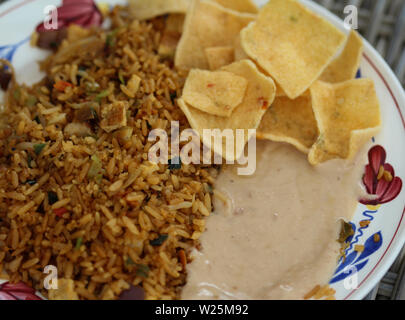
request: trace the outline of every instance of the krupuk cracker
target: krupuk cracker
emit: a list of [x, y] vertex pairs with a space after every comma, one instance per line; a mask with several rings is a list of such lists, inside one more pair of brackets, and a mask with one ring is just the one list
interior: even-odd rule
[[209, 67], [210, 70], [216, 70], [231, 63], [235, 61], [235, 51], [233, 47], [231, 46], [220, 46], [216, 47], [210, 47], [205, 49], [205, 53]]
[[226, 46], [233, 46], [235, 39], [239, 34], [242, 29], [255, 19], [256, 15], [245, 13], [240, 13], [223, 7], [215, 2], [199, 0], [193, 0], [186, 17], [183, 34], [177, 48], [175, 59], [175, 65], [180, 68], [187, 69], [195, 68], [202, 69], [209, 69], [209, 64], [206, 56], [205, 49], [208, 48]]
[[296, 0], [272, 0], [260, 10], [257, 20], [241, 31], [241, 44], [248, 56], [258, 63], [280, 86], [289, 98], [293, 99], [299, 96], [310, 87], [313, 82], [316, 81], [344, 44], [346, 36], [329, 22], [311, 12]]
[[195, 108], [213, 115], [228, 117], [232, 114], [233, 110], [241, 103], [245, 95], [247, 84], [247, 80], [243, 77], [237, 75], [231, 72], [223, 71], [211, 71], [192, 69], [189, 74], [184, 87], [182, 98], [186, 103]]
[[360, 62], [363, 51], [363, 42], [360, 36], [356, 31], [352, 30], [349, 36], [346, 44], [344, 48], [342, 53], [334, 60], [331, 63], [326, 69], [321, 76], [319, 80], [326, 82], [333, 83], [337, 83], [349, 80], [354, 79], [360, 66]]
[[380, 130], [381, 124], [380, 108], [378, 99], [372, 79], [357, 79], [335, 84], [329, 84], [318, 80], [311, 88], [312, 104], [316, 121], [319, 129], [319, 136], [317, 140], [310, 150], [308, 158], [310, 163], [314, 165], [336, 158], [351, 159], [365, 142], [369, 140]]
[[[186, 116], [192, 128], [198, 132], [204, 144], [210, 146], [215, 150], [222, 150], [221, 156], [228, 161], [234, 161], [240, 158], [243, 152], [245, 145], [253, 135], [247, 129], [257, 129], [264, 114], [273, 101], [275, 96], [275, 86], [274, 82], [271, 78], [260, 73], [254, 63], [249, 60], [243, 60], [222, 68], [221, 70], [233, 73], [246, 79], [248, 83], [245, 95], [241, 104], [239, 104], [228, 118], [212, 115], [192, 107], [186, 103], [183, 99], [178, 99], [178, 104]], [[226, 141], [222, 140], [212, 142], [212, 139], [204, 137], [204, 129], [232, 130], [234, 132], [238, 129], [243, 129], [244, 133], [244, 139], [236, 139], [236, 133], [234, 136], [234, 152], [229, 152], [226, 148]]]
[[136, 19], [143, 20], [149, 19], [171, 13], [181, 13], [185, 14], [190, 4], [190, 0], [134, 0], [129, 0], [129, 11], [132, 16]]
[[223, 6], [224, 7], [237, 11], [241, 12], [252, 13], [254, 14], [258, 12], [258, 8], [252, 0], [212, 0], [215, 2]]
[[307, 154], [319, 135], [316, 119], [313, 112], [311, 97], [310, 95], [304, 95], [292, 100], [285, 96], [277, 97], [264, 115], [259, 127], [257, 130], [257, 137], [260, 139], [266, 139], [278, 142], [285, 142], [293, 145], [299, 150]]

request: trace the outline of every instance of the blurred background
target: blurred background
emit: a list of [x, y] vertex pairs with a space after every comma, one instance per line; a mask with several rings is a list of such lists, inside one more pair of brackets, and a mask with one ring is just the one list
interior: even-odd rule
[[[385, 59], [391, 67], [404, 87], [405, 87], [405, 0], [312, 0], [325, 7], [343, 19], [345, 18], [344, 9], [346, 5], [355, 5], [358, 9], [359, 18], [358, 23], [359, 31], [377, 50]], [[379, 284], [372, 290], [365, 300], [405, 300], [405, 247], [389, 271]], [[7, 1], [9, 0], [0, 0], [0, 4]]]

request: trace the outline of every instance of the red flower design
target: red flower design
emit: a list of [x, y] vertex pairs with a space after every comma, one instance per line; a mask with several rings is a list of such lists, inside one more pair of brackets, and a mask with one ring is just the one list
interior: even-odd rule
[[366, 188], [368, 194], [377, 196], [374, 200], [367, 199], [361, 199], [360, 203], [367, 205], [375, 205], [387, 203], [395, 199], [402, 189], [402, 182], [401, 178], [395, 176], [394, 168], [388, 163], [386, 163], [386, 150], [381, 146], [377, 145], [368, 152], [369, 163], [365, 168], [365, 173], [363, 177], [363, 182]]
[[94, 26], [100, 26], [103, 20], [103, 17], [93, 0], [63, 0], [62, 6], [57, 8], [57, 29], [48, 30], [43, 22], [36, 27], [36, 31], [39, 33], [38, 46], [45, 49], [55, 49], [66, 36], [66, 27], [72, 24], [76, 24], [82, 27], [87, 28]]
[[36, 295], [35, 294], [35, 290], [28, 286], [22, 282], [21, 282], [14, 284], [7, 282], [0, 285], [0, 300], [42, 300], [41, 298]]
[[[102, 21], [102, 15], [93, 0], [63, 0], [62, 6], [57, 8], [57, 30], [63, 29], [71, 24], [76, 24], [85, 27], [97, 26], [101, 25]], [[38, 33], [49, 31], [45, 27], [44, 23], [40, 23], [36, 29]]]

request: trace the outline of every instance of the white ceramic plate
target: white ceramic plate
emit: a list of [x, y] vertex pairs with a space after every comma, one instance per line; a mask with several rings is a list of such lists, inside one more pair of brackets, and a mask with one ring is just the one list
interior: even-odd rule
[[[381, 279], [394, 261], [405, 242], [405, 223], [403, 219], [405, 211], [405, 191], [403, 190], [396, 198], [389, 202], [373, 208], [359, 204], [351, 224], [356, 228], [356, 232], [350, 241], [350, 246], [347, 252], [347, 258], [344, 265], [339, 266], [330, 284], [336, 291], [336, 299], [362, 299]], [[373, 141], [374, 145], [380, 145], [386, 150], [386, 163], [390, 163], [395, 170], [395, 176], [405, 179], [405, 165], [403, 161], [405, 157], [405, 96], [404, 91], [397, 79], [386, 63], [376, 51], [365, 40], [365, 50], [361, 64], [361, 75], [374, 80], [381, 105], [383, 121], [383, 130]], [[39, 71], [37, 61], [43, 59], [48, 53], [38, 49], [29, 47], [28, 39], [36, 25], [45, 18], [44, 9], [49, 4], [59, 5], [61, 1], [43, 0], [10, 0], [0, 6], [0, 57], [6, 56], [11, 59], [17, 74], [17, 81], [30, 84], [40, 80], [42, 76]], [[302, 0], [310, 9], [329, 20], [339, 28], [347, 32], [342, 21], [325, 9], [308, 0]], [[353, 251], [355, 243], [365, 245], [365, 250], [361, 255]], [[361, 227], [359, 223], [363, 220], [373, 220], [368, 227]], [[112, 4], [124, 2], [117, 0], [104, 1]], [[267, 0], [257, 0], [258, 5], [266, 4]], [[375, 149], [376, 153], [383, 149]], [[357, 288], [353, 287], [357, 282]]]

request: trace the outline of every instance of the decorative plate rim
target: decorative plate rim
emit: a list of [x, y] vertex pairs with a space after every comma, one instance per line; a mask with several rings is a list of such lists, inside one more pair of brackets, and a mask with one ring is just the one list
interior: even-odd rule
[[[387, 247], [379, 259], [359, 284], [357, 289], [354, 289], [343, 298], [344, 300], [353, 299], [355, 300], [362, 299], [374, 288], [387, 272], [398, 256], [405, 243], [405, 231], [399, 234], [400, 229], [403, 224], [403, 220], [405, 215], [405, 204], [404, 206], [401, 217], [393, 235]], [[405, 129], [405, 93], [399, 81], [387, 63], [368, 41], [363, 38], [365, 49], [363, 55], [364, 59], [371, 67], [382, 81], [392, 98], [400, 117], [404, 131]], [[317, 4], [310, 0], [299, 0], [309, 8], [327, 19], [340, 28], [346, 30], [342, 20], [325, 8]], [[396, 243], [393, 242], [397, 239]]]

